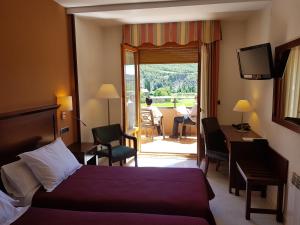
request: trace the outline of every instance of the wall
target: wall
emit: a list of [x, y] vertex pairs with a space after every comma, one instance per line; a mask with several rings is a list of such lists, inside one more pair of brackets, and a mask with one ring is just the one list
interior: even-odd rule
[[239, 100], [244, 94], [243, 85], [244, 81], [240, 77], [239, 71], [236, 51], [237, 49], [245, 46], [245, 21], [222, 21], [221, 25], [222, 27], [222, 40], [220, 44], [219, 86], [219, 99], [221, 103], [218, 107], [218, 119], [221, 124], [225, 124], [240, 123], [241, 117], [240, 113], [233, 112], [233, 108], [237, 100]]
[[[0, 95], [0, 112], [5, 112], [45, 105], [56, 103], [56, 95], [71, 95], [73, 80], [71, 49], [69, 43], [70, 33], [66, 14], [64, 8], [53, 1], [49, 0], [42, 1], [38, 0], [20, 1], [22, 0], [6, 0], [0, 2], [0, 25], [1, 29], [0, 42], [0, 66], [1, 70]], [[63, 136], [65, 141], [68, 145], [76, 140], [76, 126], [68, 114], [68, 119], [64, 121], [59, 121], [58, 127], [70, 126], [70, 132]]]
[[[103, 27], [104, 37], [104, 52], [105, 54], [103, 72], [104, 81], [107, 83], [113, 83], [115, 86], [120, 96], [121, 97], [122, 93], [122, 86], [121, 75], [122, 71], [121, 64], [121, 54], [122, 32], [122, 26], [115, 26], [111, 27]], [[118, 123], [122, 124], [121, 119], [122, 114], [121, 113], [121, 98], [120, 99], [115, 99], [111, 100], [111, 123]]]
[[[295, 207], [294, 209], [293, 200], [296, 198], [291, 191], [290, 177], [292, 172], [296, 172], [300, 175], [300, 165], [298, 160], [300, 159], [300, 134], [291, 131], [277, 124], [272, 122], [272, 109], [273, 87], [273, 80], [267, 81], [248, 81], [245, 85], [245, 97], [249, 99], [254, 106], [255, 111], [249, 117], [251, 125], [255, 131], [268, 139], [273, 148], [289, 160], [289, 181], [287, 193], [287, 211], [285, 214], [287, 220], [285, 224], [293, 224], [292, 219], [299, 213]], [[279, 0], [273, 0], [271, 6], [256, 14], [248, 21], [247, 28], [247, 33], [246, 37], [247, 45], [251, 45], [266, 42], [271, 42], [273, 48], [276, 46], [300, 37], [300, 31], [299, 26], [300, 16], [299, 12], [300, 6], [300, 1], [296, 0], [287, 0], [283, 1]], [[273, 193], [270, 198], [273, 203], [276, 199]]]
[[[75, 17], [76, 31], [76, 36], [77, 56], [78, 70], [79, 92], [80, 114], [81, 120], [87, 124], [87, 127], [81, 125], [81, 137], [82, 141], [93, 142], [91, 128], [99, 126], [107, 125], [107, 100], [103, 99], [97, 99], [96, 95], [99, 88], [103, 83], [113, 83], [115, 86], [120, 96], [121, 96], [121, 61], [120, 46], [122, 34], [121, 31], [121, 27], [115, 27], [103, 28], [97, 21], [81, 17]], [[121, 123], [121, 108], [120, 99], [112, 99], [110, 102], [110, 119], [111, 123]]]

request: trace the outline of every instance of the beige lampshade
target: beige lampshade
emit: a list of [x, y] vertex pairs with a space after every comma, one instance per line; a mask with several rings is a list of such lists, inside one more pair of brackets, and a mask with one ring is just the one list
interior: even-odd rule
[[251, 105], [248, 100], [239, 100], [236, 104], [233, 109], [233, 111], [240, 112], [247, 112], [251, 111], [252, 108]]
[[99, 89], [97, 93], [97, 97], [99, 98], [106, 99], [114, 99], [119, 98], [119, 95], [114, 85], [112, 84], [102, 84]]
[[73, 110], [72, 97], [73, 96], [58, 96], [57, 99], [57, 104], [61, 105], [60, 106], [60, 110], [63, 112], [71, 111]]

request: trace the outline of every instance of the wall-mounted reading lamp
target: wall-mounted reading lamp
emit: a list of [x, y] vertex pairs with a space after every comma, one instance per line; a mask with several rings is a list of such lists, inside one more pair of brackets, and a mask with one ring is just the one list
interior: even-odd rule
[[[61, 119], [64, 120], [66, 119], [66, 112], [68, 112], [73, 111], [73, 107], [72, 96], [58, 96], [57, 99], [57, 104], [61, 105], [60, 106], [61, 115]], [[79, 121], [85, 126], [87, 127], [86, 123], [83, 122], [80, 118], [70, 115], [73, 119], [75, 119]]]
[[61, 96], [57, 97], [57, 104], [59, 104], [60, 105], [61, 117], [62, 120], [66, 119], [66, 112], [68, 112], [73, 111], [72, 96]]

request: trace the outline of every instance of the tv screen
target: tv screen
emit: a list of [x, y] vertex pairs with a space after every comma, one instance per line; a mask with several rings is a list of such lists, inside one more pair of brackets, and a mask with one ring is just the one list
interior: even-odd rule
[[270, 43], [265, 43], [267, 44], [263, 44], [244, 48], [238, 49], [237, 54], [238, 52], [238, 56], [239, 66], [241, 78], [246, 79], [253, 79], [257, 80], [266, 79], [272, 79], [274, 74], [274, 73], [271, 48]]

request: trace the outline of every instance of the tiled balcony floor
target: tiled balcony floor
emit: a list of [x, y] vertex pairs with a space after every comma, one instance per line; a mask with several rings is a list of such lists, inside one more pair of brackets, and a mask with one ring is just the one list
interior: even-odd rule
[[197, 154], [197, 138], [192, 136], [183, 137], [182, 139], [174, 139], [167, 137], [164, 139], [160, 136], [155, 136], [153, 140], [149, 137], [142, 136], [141, 141], [141, 152], [144, 153], [160, 153], [191, 154]]

